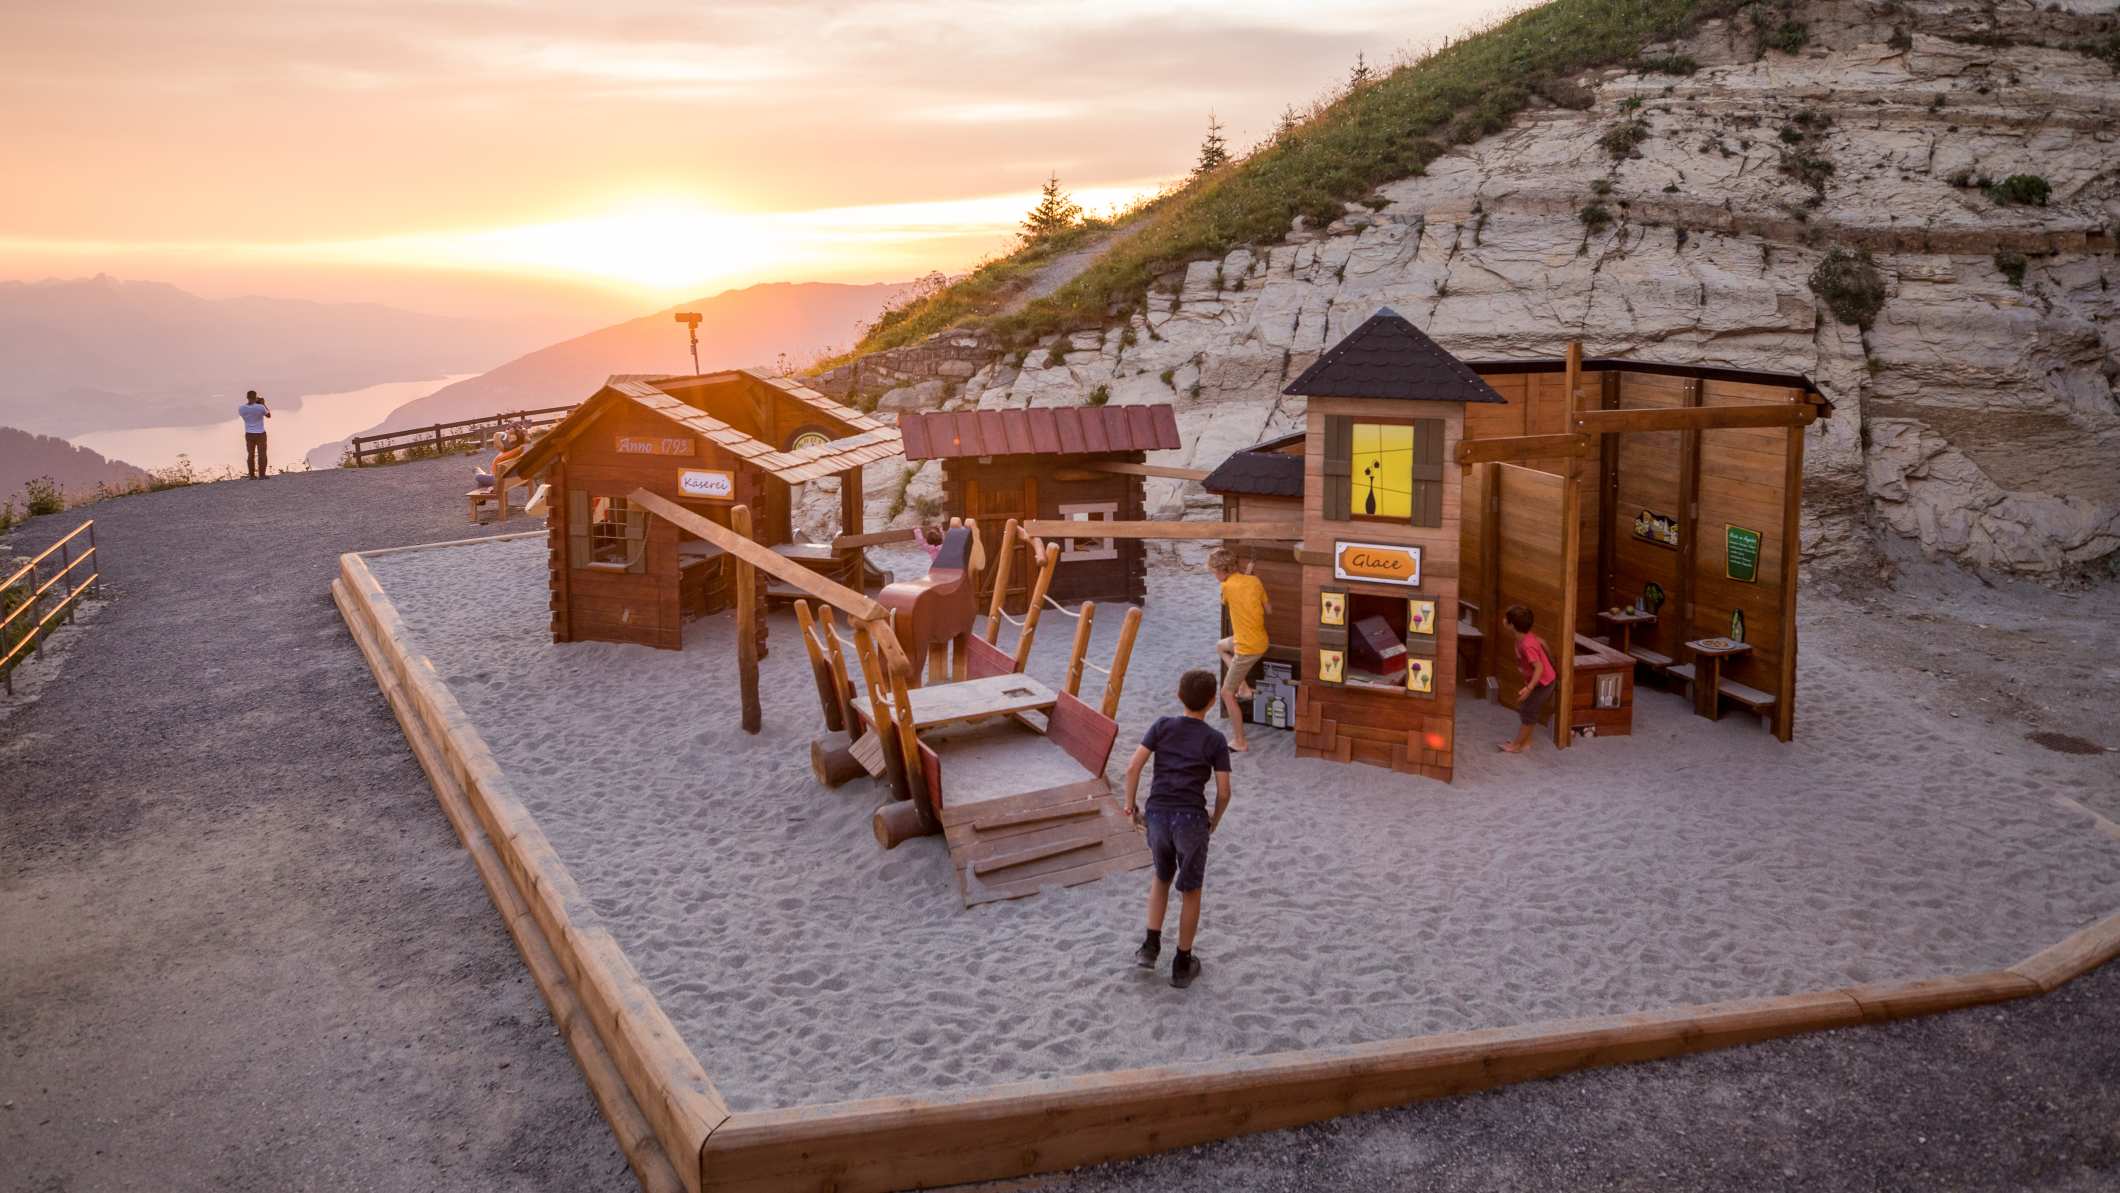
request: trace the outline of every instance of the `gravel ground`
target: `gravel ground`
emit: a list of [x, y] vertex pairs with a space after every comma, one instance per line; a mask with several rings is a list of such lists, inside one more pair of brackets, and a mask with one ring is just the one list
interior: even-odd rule
[[[93, 506], [113, 597], [78, 637], [38, 699], [0, 721], [0, 1173], [3, 1190], [623, 1190], [637, 1187], [327, 593], [339, 551], [464, 537], [464, 460], [446, 460], [359, 473], [322, 472], [200, 486]], [[14, 534], [18, 551], [57, 536], [75, 517], [34, 522]]]
[[[631, 1177], [327, 595], [337, 552], [462, 537], [460, 460], [354, 473], [316, 473], [130, 498], [95, 507], [115, 594], [40, 697], [0, 724], [0, 1190], [267, 1189], [633, 1189]], [[2120, 967], [2110, 967], [2041, 1000], [1545, 1082], [1227, 1142], [1008, 1188], [1819, 1189], [2103, 1190], [2120, 1186]], [[2074, 683], [2109, 712], [2114, 696], [2109, 619], [2053, 613], [2055, 655], [2103, 662]], [[2004, 706], [1987, 713], [1999, 724], [2112, 735], [2110, 715]], [[2113, 756], [2053, 755], [2086, 803], [2106, 802]], [[1933, 612], [1878, 602], [1883, 642], [1934, 642]], [[1996, 637], [1986, 678], [2010, 675], [2020, 639]], [[48, 518], [16, 532], [15, 547], [29, 549], [65, 528]], [[1879, 663], [1917, 671], [1910, 651]]]

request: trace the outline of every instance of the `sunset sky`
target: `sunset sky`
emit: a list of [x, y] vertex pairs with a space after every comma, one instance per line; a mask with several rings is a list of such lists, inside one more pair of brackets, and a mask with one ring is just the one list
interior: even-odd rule
[[370, 299], [459, 314], [497, 299], [525, 307], [601, 302], [628, 311], [760, 280], [890, 280], [965, 267], [1002, 246], [1048, 170], [1094, 210], [1124, 202], [1184, 174], [1212, 109], [1237, 147], [1259, 139], [1285, 104], [1304, 102], [1341, 80], [1358, 50], [1377, 63], [1483, 21], [1507, 7], [1489, 0], [1118, 2], [677, 3], [654, 0], [376, 0], [81, 0], [4, 5], [0, 23], [0, 279], [112, 274], [174, 282], [213, 295], [241, 292]]

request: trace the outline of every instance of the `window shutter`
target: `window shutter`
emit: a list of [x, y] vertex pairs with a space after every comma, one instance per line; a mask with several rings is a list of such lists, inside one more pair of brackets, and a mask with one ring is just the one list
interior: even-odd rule
[[580, 489], [570, 489], [567, 494], [565, 519], [569, 548], [569, 562], [571, 567], [580, 568], [588, 566], [592, 559], [590, 534], [589, 499], [587, 492]]
[[625, 511], [625, 536], [627, 543], [627, 571], [632, 574], [645, 572], [646, 546], [645, 538], [647, 510], [627, 501]]
[[1440, 527], [1443, 484], [1443, 447], [1445, 420], [1439, 419], [1415, 419], [1415, 459], [1413, 472], [1411, 524], [1418, 527]]
[[1325, 519], [1335, 521], [1350, 521], [1350, 497], [1351, 419], [1346, 416], [1328, 416], [1323, 419], [1322, 480], [1322, 512]]

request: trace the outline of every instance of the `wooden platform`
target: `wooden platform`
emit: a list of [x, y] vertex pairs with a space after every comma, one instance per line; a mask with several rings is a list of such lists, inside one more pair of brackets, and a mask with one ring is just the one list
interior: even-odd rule
[[[801, 1190], [885, 1191], [1049, 1172], [1593, 1067], [1640, 1061], [2036, 995], [2120, 956], [2120, 913], [2106, 916], [2007, 969], [1768, 998], [1021, 1082], [1001, 1086], [732, 1113], [510, 787], [507, 778], [430, 663], [409, 648], [396, 612], [359, 554], [348, 554], [331, 589], [345, 621], [501, 916], [637, 1177], [650, 1193]], [[1052, 795], [1054, 810], [1071, 813], [1040, 828], [1026, 807], [979, 804], [971, 827], [997, 855], [1030, 850], [1042, 832], [1065, 844], [1057, 825], [1080, 823], [1073, 800], [1094, 804], [1106, 848], [1114, 848], [1108, 795]], [[486, 539], [402, 550], [474, 547]], [[1063, 866], [1057, 852], [1024, 864]]]
[[1128, 818], [1105, 778], [1097, 777], [1072, 784], [1002, 799], [944, 808], [945, 833], [960, 893], [967, 907], [1034, 894], [1148, 866], [1151, 861], [1144, 834]]

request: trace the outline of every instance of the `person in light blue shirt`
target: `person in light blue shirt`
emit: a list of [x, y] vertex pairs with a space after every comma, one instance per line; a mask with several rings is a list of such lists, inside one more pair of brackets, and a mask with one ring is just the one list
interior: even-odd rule
[[271, 418], [271, 411], [255, 390], [247, 392], [245, 402], [237, 408], [244, 427], [248, 476], [255, 479], [264, 479], [267, 475], [267, 437], [264, 420]]

